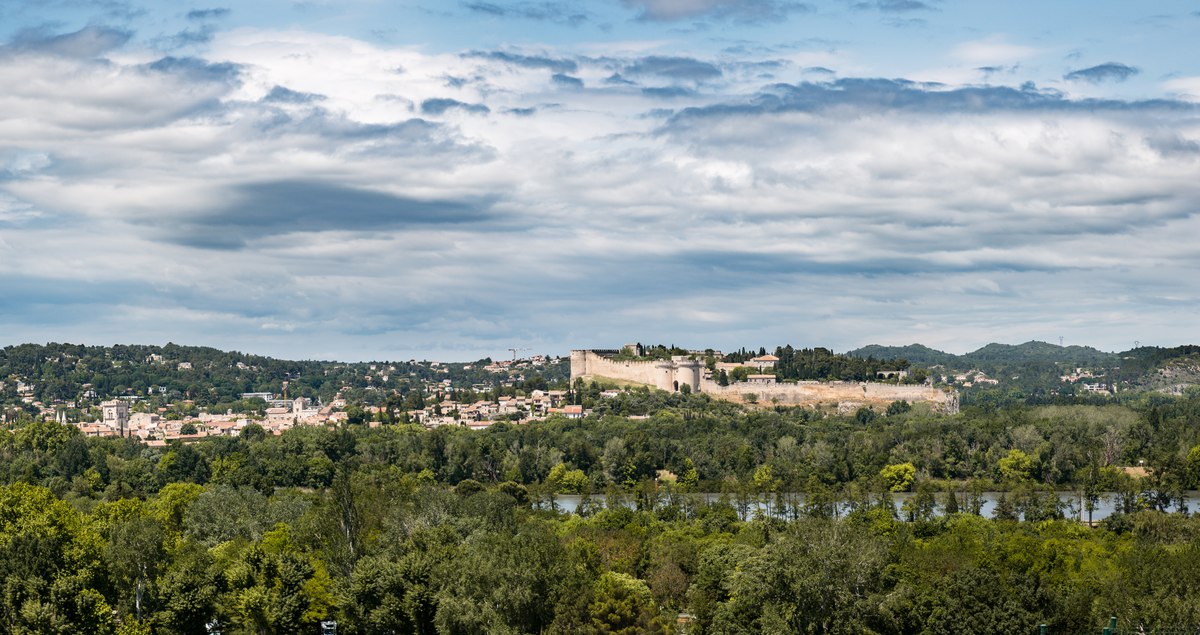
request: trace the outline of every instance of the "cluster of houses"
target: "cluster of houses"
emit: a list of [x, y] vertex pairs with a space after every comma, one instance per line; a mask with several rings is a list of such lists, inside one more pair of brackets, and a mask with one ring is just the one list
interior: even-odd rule
[[[76, 408], [76, 401], [47, 405], [35, 398], [35, 384], [27, 382], [21, 379], [16, 379], [13, 383], [17, 395], [21, 402], [36, 409], [39, 416], [44, 419], [50, 419], [57, 418], [62, 407]], [[91, 384], [84, 384], [84, 398], [94, 398], [95, 394]], [[9, 415], [0, 407], [0, 422], [7, 423]], [[0, 381], [0, 392], [4, 391], [7, 386], [6, 381]]]
[[[758, 356], [741, 363], [719, 362], [715, 364], [715, 372], [725, 371], [729, 373], [740, 367], [744, 367], [758, 371], [747, 375], [746, 382], [751, 384], [772, 385], [776, 383], [776, 376], [774, 372], [775, 365], [780, 360], [776, 356], [767, 354]], [[704, 369], [703, 374], [705, 379], [709, 381], [715, 380], [712, 370]]]
[[1086, 392], [1093, 393], [1108, 393], [1112, 392], [1110, 387], [1105, 381], [1094, 381], [1099, 379], [1103, 379], [1103, 375], [1096, 375], [1093, 371], [1082, 368], [1076, 368], [1071, 372], [1060, 376], [1061, 383], [1065, 383], [1076, 384]]
[[[158, 412], [131, 412], [130, 400], [118, 399], [101, 402], [101, 420], [74, 424], [88, 437], [136, 437], [152, 445], [163, 445], [172, 440], [192, 440], [215, 436], [237, 436], [247, 426], [253, 423], [265, 429], [268, 433], [277, 435], [290, 428], [301, 425], [323, 425], [336, 424], [346, 419], [346, 413], [341, 410], [346, 403], [338, 398], [324, 407], [317, 407], [305, 398], [279, 400], [268, 394], [270, 406], [262, 418], [252, 418], [231, 413], [221, 414], [202, 413], [192, 418], [171, 420], [165, 418], [165, 407]], [[64, 409], [57, 416], [60, 422], [67, 423]], [[251, 397], [262, 397], [261, 393], [246, 393]]]
[[[270, 406], [263, 417], [202, 413], [186, 419], [166, 419], [166, 407], [156, 412], [133, 412], [129, 399], [115, 399], [101, 402], [101, 420], [74, 423], [86, 437], [137, 437], [152, 446], [161, 446], [175, 440], [189, 441], [218, 436], [234, 437], [251, 424], [257, 424], [269, 434], [278, 435], [296, 426], [317, 425], [337, 425], [347, 420], [346, 402], [339, 397], [324, 406], [317, 406], [305, 398], [281, 399], [270, 393], [245, 393], [242, 398], [262, 398]], [[410, 421], [431, 428], [447, 425], [461, 426], [476, 430], [483, 429], [499, 421], [536, 421], [555, 415], [567, 418], [583, 418], [587, 413], [582, 406], [566, 403], [566, 392], [559, 390], [535, 390], [525, 396], [503, 396], [494, 401], [481, 400], [470, 403], [457, 402], [450, 391], [438, 392], [432, 406], [405, 412]], [[59, 410], [52, 415], [62, 423], [68, 424], [65, 410]], [[378, 416], [381, 407], [367, 407], [365, 413]], [[615, 397], [620, 391], [606, 391], [601, 397]], [[381, 425], [373, 415], [367, 425]]]
[[954, 383], [958, 384], [964, 388], [969, 388], [976, 385], [997, 385], [1000, 383], [997, 379], [989, 377], [982, 371], [978, 370], [973, 370], [960, 373], [953, 376]]
[[[262, 415], [201, 412], [194, 416], [178, 418], [171, 406], [145, 409], [142, 395], [126, 395], [100, 402], [98, 420], [74, 421], [80, 408], [96, 417], [96, 411], [86, 406], [99, 398], [90, 384], [82, 385], [81, 402], [60, 402], [46, 404], [36, 401], [34, 384], [15, 378], [10, 378], [23, 402], [36, 408], [40, 418], [76, 426], [86, 437], [135, 437], [151, 445], [162, 445], [175, 440], [194, 440], [217, 436], [236, 437], [248, 426], [255, 424], [274, 436], [295, 426], [334, 425], [347, 421], [346, 402], [340, 394], [328, 404], [317, 404], [303, 397], [291, 399], [267, 392], [241, 394], [242, 400], [261, 398], [268, 406]], [[580, 419], [587, 414], [582, 407], [566, 403], [566, 392], [559, 390], [534, 390], [530, 394], [459, 403], [450, 378], [420, 379], [415, 387], [425, 395], [428, 407], [407, 411], [407, 420], [430, 427], [453, 425], [482, 429], [498, 421], [536, 421], [554, 415]], [[523, 379], [520, 371], [543, 366], [555, 360], [539, 355], [527, 358], [497, 361], [482, 369], [506, 376], [498, 381], [471, 386], [474, 392], [486, 392], [498, 385], [510, 386]], [[366, 390], [391, 391], [387, 384], [396, 372], [396, 367], [369, 365]], [[380, 425], [380, 407], [367, 407], [368, 425]], [[449, 372], [447, 365], [436, 362], [423, 362], [441, 375]], [[166, 394], [166, 388], [151, 385], [145, 394], [157, 397]], [[161, 355], [151, 354], [146, 363], [168, 363]], [[178, 362], [178, 368], [184, 370], [192, 366], [187, 362]], [[252, 368], [239, 362], [239, 369]]]
[[[483, 370], [493, 373], [507, 373], [511, 371], [536, 367], [544, 366], [551, 360], [543, 355], [535, 355], [527, 358], [508, 360], [497, 360], [488, 365], [484, 366]], [[466, 366], [463, 370], [470, 370], [470, 366]]]
[[[1070, 372], [1060, 376], [1060, 381], [1065, 384], [1074, 384], [1084, 391], [1090, 393], [1111, 393], [1112, 389], [1108, 383], [1094, 380], [1103, 379], [1103, 375], [1097, 375], [1092, 371], [1082, 368], [1075, 368]], [[979, 385], [998, 385], [1001, 381], [986, 375], [983, 371], [977, 370], [964, 371], [942, 378], [948, 383], [954, 383], [963, 388], [968, 388]], [[934, 366], [933, 369], [940, 369], [940, 366]]]
[[[474, 429], [484, 429], [499, 420], [537, 421], [552, 415], [559, 415], [569, 418], [582, 418], [587, 414], [581, 406], [566, 403], [566, 392], [559, 390], [534, 390], [527, 396], [503, 396], [494, 401], [479, 400], [472, 403], [460, 403], [450, 394], [430, 407], [407, 412], [411, 420], [431, 428], [446, 425], [461, 425]], [[609, 391], [601, 396], [615, 396], [618, 391]]]
[[[33, 404], [35, 399], [34, 395], [35, 389], [35, 385], [24, 381], [20, 379], [16, 379], [14, 383], [16, 393], [23, 403], [28, 404]], [[5, 381], [0, 381], [0, 391], [3, 391], [7, 385]]]

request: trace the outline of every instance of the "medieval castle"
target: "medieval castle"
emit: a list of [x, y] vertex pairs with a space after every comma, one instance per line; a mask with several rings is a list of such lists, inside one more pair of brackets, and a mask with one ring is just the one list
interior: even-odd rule
[[[572, 350], [571, 355], [571, 378], [622, 384], [648, 385], [667, 391], [685, 391], [706, 393], [723, 400], [764, 405], [798, 405], [814, 407], [836, 407], [839, 412], [851, 412], [861, 407], [885, 407], [893, 401], [927, 402], [936, 410], [952, 414], [958, 412], [958, 395], [956, 391], [925, 385], [872, 382], [825, 382], [815, 381], [777, 382], [774, 374], [750, 374], [745, 381], [722, 386], [715, 380], [698, 355], [679, 355], [666, 359], [639, 359], [640, 348], [631, 344], [622, 350]], [[718, 368], [744, 366], [762, 373], [773, 369], [776, 358], [766, 354], [741, 364], [718, 363]]]

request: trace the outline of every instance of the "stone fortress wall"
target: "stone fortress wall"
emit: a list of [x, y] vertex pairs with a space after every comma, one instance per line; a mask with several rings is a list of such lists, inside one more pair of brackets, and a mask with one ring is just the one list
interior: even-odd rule
[[804, 382], [761, 385], [742, 383], [723, 386], [711, 381], [705, 381], [700, 391], [721, 399], [746, 403], [748, 395], [756, 395], [750, 398], [760, 405], [797, 405], [813, 407], [836, 406], [839, 412], [849, 412], [863, 406], [885, 408], [894, 401], [904, 400], [912, 403], [927, 402], [937, 411], [953, 414], [959, 411], [958, 392], [922, 385], [903, 385], [868, 382]]
[[702, 362], [684, 357], [679, 357], [669, 360], [615, 361], [606, 357], [618, 351], [575, 350], [571, 351], [571, 374], [572, 382], [580, 376], [587, 381], [605, 379], [650, 385], [668, 391], [676, 391], [685, 383], [694, 391], [700, 390]]
[[685, 383], [694, 392], [706, 393], [723, 400], [745, 403], [755, 402], [763, 406], [779, 405], [819, 407], [835, 407], [841, 412], [853, 411], [862, 406], [882, 408], [897, 400], [929, 403], [935, 410], [951, 414], [959, 412], [958, 392], [926, 385], [913, 385], [867, 382], [826, 382], [808, 381], [792, 383], [759, 383], [745, 382], [724, 386], [703, 377], [703, 363], [681, 355], [670, 360], [617, 361], [607, 358], [618, 351], [572, 350], [571, 355], [571, 379], [582, 378], [586, 381], [607, 380], [648, 385], [667, 391], [678, 391]]

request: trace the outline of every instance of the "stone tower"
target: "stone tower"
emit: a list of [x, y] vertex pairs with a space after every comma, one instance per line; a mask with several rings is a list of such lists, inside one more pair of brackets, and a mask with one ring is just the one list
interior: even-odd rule
[[128, 424], [130, 408], [128, 402], [121, 400], [104, 401], [101, 405], [103, 416], [102, 422], [111, 429], [118, 430], [120, 437], [126, 436], [126, 429]]

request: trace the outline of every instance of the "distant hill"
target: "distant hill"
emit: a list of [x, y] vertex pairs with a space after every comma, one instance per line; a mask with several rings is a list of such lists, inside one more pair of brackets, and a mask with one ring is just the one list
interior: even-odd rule
[[1132, 388], [1178, 394], [1192, 386], [1200, 385], [1200, 346], [1187, 345], [1172, 348], [1142, 347], [1121, 353], [1118, 374]]
[[916, 366], [952, 365], [957, 356], [916, 343], [906, 346], [894, 346], [870, 345], [848, 352], [847, 355], [855, 357], [881, 359], [905, 359]]
[[1085, 346], [1060, 346], [1046, 342], [1032, 341], [1016, 345], [992, 343], [972, 352], [961, 355], [954, 355], [919, 344], [898, 347], [894, 346], [869, 345], [849, 352], [852, 357], [903, 358], [914, 364], [923, 366], [942, 365], [954, 369], [963, 370], [1039, 362], [1084, 366], [1104, 366], [1115, 365], [1119, 359], [1118, 355]]
[[92, 404], [116, 396], [170, 402], [188, 400], [201, 407], [240, 401], [242, 393], [265, 392], [288, 395], [319, 399], [326, 403], [345, 388], [369, 403], [383, 398], [390, 391], [403, 392], [449, 379], [456, 390], [476, 386], [493, 387], [508, 380], [518, 384], [526, 380], [538, 385], [568, 380], [570, 366], [558, 359], [537, 367], [529, 364], [496, 374], [486, 369], [490, 358], [469, 363], [440, 363], [425, 361], [364, 362], [294, 361], [193, 346], [168, 345], [134, 345], [92, 346], [52, 343], [14, 345], [0, 348], [0, 406], [22, 407], [30, 399], [47, 404]]
[[1069, 346], [1065, 347], [1045, 342], [1031, 341], [1018, 345], [1011, 345], [992, 343], [960, 357], [966, 364], [979, 366], [993, 364], [1017, 364], [1033, 362], [1046, 362], [1061, 363], [1078, 366], [1105, 366], [1114, 364], [1120, 359], [1117, 355], [1086, 346]]
[[[1188, 345], [1168, 348], [1142, 347], [1118, 353], [1108, 353], [1089, 346], [1061, 346], [1038, 340], [1015, 345], [992, 343], [962, 355], [954, 355], [919, 344], [904, 346], [870, 345], [848, 352], [849, 356], [874, 359], [903, 358], [915, 366], [931, 367], [941, 365], [944, 379], [959, 373], [959, 381], [964, 387], [963, 404], [971, 404], [976, 393], [1015, 391], [1032, 399], [1045, 398], [1050, 395], [1080, 394], [1082, 384], [1102, 384], [1118, 391], [1159, 392], [1178, 395], [1200, 384], [1200, 346]], [[961, 376], [972, 371], [980, 371], [989, 379], [985, 382], [975, 381], [973, 387]], [[1073, 375], [1075, 368], [1087, 369], [1084, 374]], [[1063, 381], [1062, 376], [1075, 376], [1075, 380]]]

